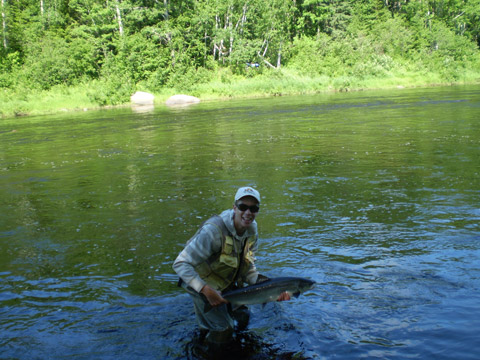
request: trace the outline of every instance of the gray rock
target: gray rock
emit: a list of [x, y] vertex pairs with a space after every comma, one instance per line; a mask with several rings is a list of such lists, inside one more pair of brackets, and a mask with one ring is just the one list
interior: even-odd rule
[[154, 104], [154, 95], [151, 94], [146, 92], [137, 91], [136, 93], [131, 96], [131, 101], [133, 104], [140, 105], [150, 105]]

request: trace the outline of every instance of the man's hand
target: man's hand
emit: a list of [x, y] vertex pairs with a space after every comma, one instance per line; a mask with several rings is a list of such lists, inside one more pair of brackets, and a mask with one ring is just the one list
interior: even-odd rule
[[219, 292], [208, 285], [205, 285], [200, 292], [205, 296], [210, 304], [214, 307], [220, 306], [220, 305], [228, 303], [228, 301], [221, 296], [220, 292]]
[[282, 293], [281, 293], [277, 299], [277, 301], [286, 301], [291, 299], [291, 298], [290, 294], [286, 291]]

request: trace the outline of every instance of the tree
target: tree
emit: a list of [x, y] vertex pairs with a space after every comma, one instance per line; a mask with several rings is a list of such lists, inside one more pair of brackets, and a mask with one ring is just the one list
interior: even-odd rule
[[[1, 23], [0, 65], [2, 72], [0, 86], [7, 86], [24, 81], [27, 85], [47, 89], [57, 84], [74, 84], [81, 79], [98, 79], [105, 88], [100, 103], [107, 103], [117, 87], [122, 87], [122, 94], [116, 101], [121, 101], [134, 86], [149, 86], [156, 89], [162, 86], [178, 86], [192, 90], [196, 83], [211, 79], [209, 71], [221, 67], [230, 69], [224, 73], [246, 74], [246, 64], [257, 62], [263, 66], [277, 69], [284, 66], [291, 66], [305, 74], [319, 74], [333, 76], [344, 76], [381, 73], [397, 62], [426, 63], [430, 60], [435, 67], [448, 60], [453, 68], [463, 59], [478, 56], [478, 52], [472, 51], [472, 40], [479, 46], [480, 36], [480, 0], [246, 0], [0, 0]], [[112, 79], [120, 74], [118, 82]]]
[[464, 13], [457, 15], [457, 23], [458, 28], [462, 34], [466, 34], [477, 43], [477, 46], [480, 47], [480, 0], [471, 0], [465, 3], [464, 9]]

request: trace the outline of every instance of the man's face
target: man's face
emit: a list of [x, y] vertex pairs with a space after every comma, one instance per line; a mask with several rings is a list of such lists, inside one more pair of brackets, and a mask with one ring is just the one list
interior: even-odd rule
[[244, 197], [237, 201], [237, 204], [233, 207], [235, 212], [234, 219], [234, 223], [236, 230], [238, 234], [242, 234], [252, 223], [255, 219], [258, 212], [258, 203], [255, 198], [248, 196]]

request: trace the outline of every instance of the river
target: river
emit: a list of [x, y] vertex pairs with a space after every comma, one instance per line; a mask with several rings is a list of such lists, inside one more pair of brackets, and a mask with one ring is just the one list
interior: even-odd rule
[[249, 330], [239, 335], [230, 359], [479, 359], [480, 344], [480, 86], [464, 86], [343, 93], [203, 103], [191, 107], [172, 109], [161, 106], [146, 112], [127, 108], [1, 120], [0, 128], [0, 359], [193, 359], [201, 357], [193, 351], [197, 328], [189, 295], [176, 286], [177, 279], [170, 265], [203, 220], [232, 206], [234, 194], [238, 186], [256, 186], [263, 198], [257, 219], [260, 234], [257, 266], [260, 272], [271, 277], [296, 275], [317, 281], [316, 287], [292, 301], [253, 306]]

